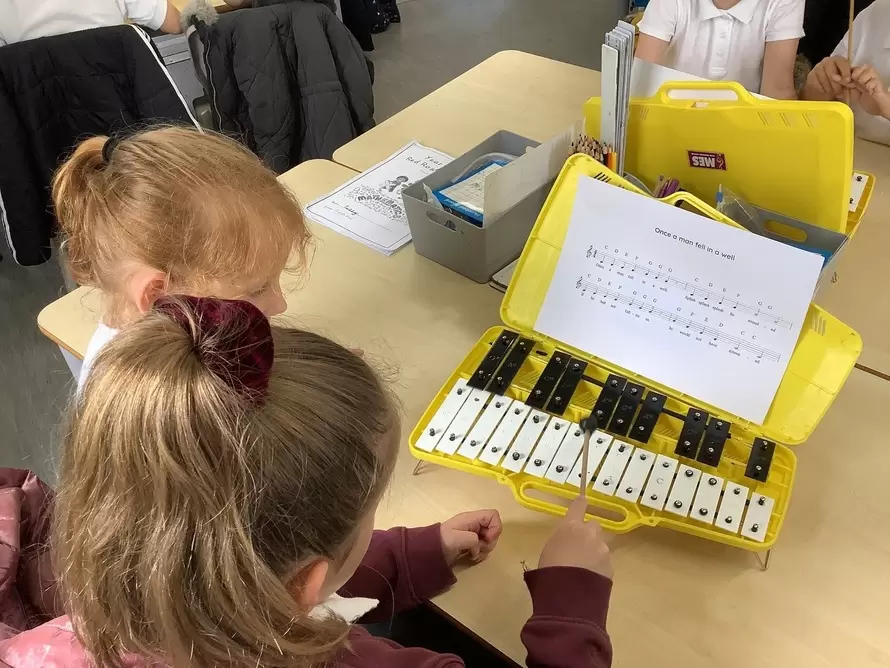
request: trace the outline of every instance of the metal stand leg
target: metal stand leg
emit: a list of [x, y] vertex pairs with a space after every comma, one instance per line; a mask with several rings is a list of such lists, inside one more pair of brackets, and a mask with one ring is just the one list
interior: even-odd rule
[[412, 475], [414, 476], [418, 475], [421, 470], [425, 464], [426, 462], [423, 460], [418, 460], [417, 464], [416, 465], [413, 470]]
[[755, 552], [754, 554], [763, 572], [768, 570], [771, 557], [772, 549], [768, 549], [765, 553], [761, 553]]

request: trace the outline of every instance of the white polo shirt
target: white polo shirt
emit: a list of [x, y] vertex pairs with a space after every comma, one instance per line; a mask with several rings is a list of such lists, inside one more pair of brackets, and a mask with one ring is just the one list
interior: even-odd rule
[[126, 20], [156, 30], [160, 28], [166, 18], [167, 0], [0, 0], [0, 45], [48, 36], [73, 32], [88, 29], [122, 24]]
[[85, 352], [77, 385], [78, 394], [82, 390], [89, 372], [95, 360], [102, 348], [116, 336], [119, 330], [110, 327], [100, 322], [89, 342]]
[[[854, 21], [853, 33], [854, 37], [853, 65], [873, 65], [885, 86], [890, 86], [890, 0], [875, 0], [872, 4], [860, 13]], [[854, 103], [853, 108], [856, 126], [856, 134], [862, 138], [890, 145], [890, 120], [879, 116], [873, 116]], [[847, 57], [848, 35], [845, 36], [831, 55]]]
[[663, 65], [709, 79], [737, 81], [751, 92], [760, 93], [765, 42], [798, 39], [803, 36], [804, 0], [741, 0], [732, 8], [725, 10], [717, 9], [711, 0], [650, 0], [639, 26], [641, 32], [661, 40], [670, 42]]

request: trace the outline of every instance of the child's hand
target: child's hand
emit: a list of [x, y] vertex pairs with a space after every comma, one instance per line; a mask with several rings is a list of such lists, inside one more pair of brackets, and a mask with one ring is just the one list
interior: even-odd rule
[[603, 531], [597, 521], [584, 522], [587, 505], [586, 499], [578, 498], [570, 505], [566, 514], [553, 534], [544, 546], [540, 555], [538, 567], [542, 568], [559, 566], [580, 567], [612, 579], [614, 572], [610, 551], [603, 539]]
[[858, 93], [858, 102], [867, 113], [877, 115], [890, 119], [890, 93], [873, 66], [868, 65], [854, 67], [852, 71], [852, 78]]
[[844, 91], [854, 86], [850, 64], [845, 57], [837, 56], [832, 56], [824, 59], [814, 67], [808, 76], [807, 83], [814, 86], [827, 96], [839, 99], [843, 96]]
[[481, 561], [493, 550], [502, 531], [502, 522], [497, 510], [481, 510], [462, 513], [442, 523], [440, 527], [443, 553], [448, 564], [453, 566], [463, 555], [468, 555], [474, 563]]

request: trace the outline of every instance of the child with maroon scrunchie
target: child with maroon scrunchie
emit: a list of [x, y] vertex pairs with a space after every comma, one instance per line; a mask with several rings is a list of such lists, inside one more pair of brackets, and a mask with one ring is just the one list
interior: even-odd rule
[[[452, 567], [459, 561], [481, 562], [495, 549], [504, 529], [497, 510], [475, 510], [423, 528], [375, 531], [375, 513], [392, 476], [401, 441], [399, 409], [386, 386], [363, 358], [323, 337], [306, 331], [273, 327], [252, 303], [199, 297], [163, 297], [149, 314], [125, 327], [99, 354], [82, 393], [74, 399], [62, 453], [61, 474], [51, 533], [63, 616], [0, 643], [0, 666], [15, 668], [119, 666], [130, 668], [460, 668], [463, 659], [374, 637], [358, 624], [385, 621], [456, 584]], [[597, 522], [585, 522], [586, 501], [578, 499], [541, 550], [537, 568], [524, 573], [533, 611], [520, 633], [532, 668], [605, 668], [611, 664], [611, 642], [605, 629], [613, 566]], [[479, 592], [480, 605], [495, 592]]]

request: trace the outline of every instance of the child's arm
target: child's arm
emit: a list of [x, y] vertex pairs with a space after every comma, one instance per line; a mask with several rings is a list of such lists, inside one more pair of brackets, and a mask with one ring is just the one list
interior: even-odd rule
[[664, 63], [665, 57], [668, 47], [676, 32], [678, 16], [678, 7], [677, 0], [650, 0], [639, 24], [639, 34], [634, 55], [638, 58], [660, 65]]
[[760, 93], [776, 99], [797, 99], [794, 85], [794, 69], [799, 39], [804, 36], [803, 24], [805, 0], [782, 0], [776, 3], [767, 17], [761, 84]]
[[605, 626], [612, 586], [613, 567], [609, 550], [602, 538], [602, 529], [596, 521], [585, 522], [587, 499], [580, 498], [571, 504], [564, 519], [542, 550], [538, 569], [524, 574], [533, 601], [533, 614], [522, 630], [521, 638], [528, 651], [527, 668], [608, 668], [612, 661], [612, 646]]
[[794, 83], [794, 70], [799, 39], [787, 39], [785, 40], [767, 42], [765, 45], [762, 77], [760, 94], [776, 99], [797, 99]]
[[890, 92], [872, 65], [861, 65], [853, 68], [851, 75], [854, 86], [853, 96], [867, 113], [890, 120]]
[[443, 552], [440, 525], [436, 524], [428, 527], [410, 529], [399, 527], [384, 531], [375, 531], [368, 550], [356, 572], [338, 593], [344, 596], [373, 598], [380, 601], [376, 609], [361, 619], [364, 624], [388, 620], [399, 612], [416, 606], [450, 587], [456, 580]]
[[528, 651], [527, 668], [607, 668], [612, 663], [612, 647], [606, 628], [606, 620], [612, 585], [611, 579], [585, 568], [561, 566], [536, 569], [525, 574], [525, 579], [533, 601], [533, 614], [522, 630], [521, 638]]
[[341, 595], [374, 598], [380, 601], [376, 609], [361, 619], [367, 623], [388, 620], [398, 612], [418, 605], [447, 589], [455, 582], [451, 566], [466, 554], [475, 561], [483, 559], [496, 545], [502, 529], [499, 513], [493, 510], [481, 510], [460, 514], [443, 523], [417, 529], [398, 528], [374, 532], [369, 548], [357, 571], [340, 591]]
[[654, 37], [650, 35], [641, 33], [638, 38], [637, 44], [634, 56], [643, 60], [660, 65], [664, 64], [665, 55], [670, 42]]
[[159, 31], [170, 34], [178, 34], [182, 32], [181, 19], [180, 11], [172, 4], [167, 0], [164, 20], [159, 28]]
[[182, 32], [180, 12], [169, 0], [124, 0], [128, 19], [137, 24], [166, 33], [177, 34]]
[[831, 56], [824, 59], [813, 68], [808, 75], [800, 96], [802, 100], [823, 101], [830, 101], [842, 98], [845, 90], [849, 88], [852, 79], [851, 66], [844, 56]]

